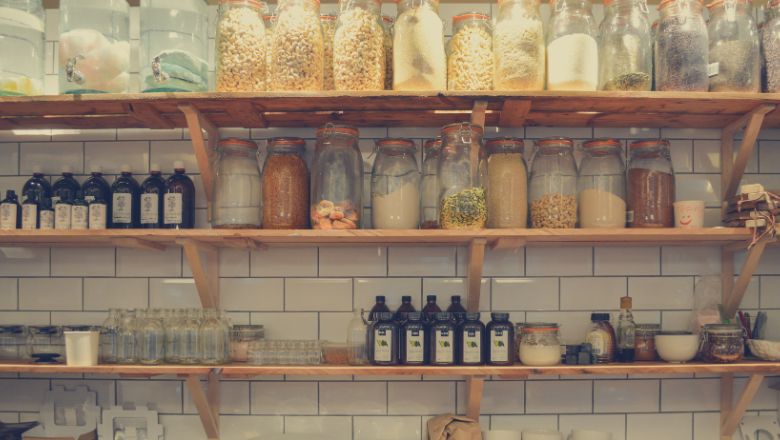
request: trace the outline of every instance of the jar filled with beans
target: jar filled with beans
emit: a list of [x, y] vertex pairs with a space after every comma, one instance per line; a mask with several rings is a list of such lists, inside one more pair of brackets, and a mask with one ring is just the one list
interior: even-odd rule
[[323, 65], [323, 35], [320, 24], [318, 0], [280, 0], [276, 9], [277, 16], [271, 43], [271, 59], [270, 70], [272, 91], [322, 91], [324, 70]]
[[309, 173], [303, 157], [305, 141], [299, 138], [273, 138], [268, 141], [268, 152], [263, 169], [263, 226], [267, 229], [302, 229], [308, 227], [309, 196]]
[[453, 18], [453, 34], [448, 46], [448, 90], [491, 90], [493, 86], [493, 57], [492, 48], [493, 40], [489, 16], [481, 13], [472, 12], [458, 15]]

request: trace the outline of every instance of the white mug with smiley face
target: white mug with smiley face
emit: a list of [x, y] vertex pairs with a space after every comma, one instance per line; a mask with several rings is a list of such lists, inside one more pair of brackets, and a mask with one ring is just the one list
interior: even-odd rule
[[690, 200], [688, 201], [679, 201], [674, 203], [675, 226], [681, 228], [700, 228], [704, 226], [704, 209], [705, 205], [704, 201], [696, 200]]

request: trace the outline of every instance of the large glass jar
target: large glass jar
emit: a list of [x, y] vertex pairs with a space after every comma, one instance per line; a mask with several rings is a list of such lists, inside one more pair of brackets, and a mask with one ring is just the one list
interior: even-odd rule
[[0, 96], [7, 95], [43, 95], [45, 24], [45, 17], [42, 0], [0, 0], [0, 35], [4, 36], [0, 45]]
[[9, 361], [7, 360], [16, 361], [29, 359], [27, 343], [27, 331], [26, 327], [19, 325], [4, 325], [0, 327], [0, 360]]
[[214, 228], [238, 229], [257, 228], [261, 227], [262, 203], [262, 197], [261, 174], [258, 165], [258, 147], [253, 141], [233, 138], [229, 138], [220, 141], [218, 145], [214, 180], [212, 224]]
[[520, 360], [523, 365], [534, 366], [550, 366], [559, 364], [561, 360], [561, 344], [558, 324], [552, 323], [527, 323], [523, 325], [518, 351]]
[[573, 144], [572, 139], [557, 137], [535, 140], [535, 151], [531, 169], [529, 195], [530, 202], [531, 224], [533, 228], [575, 228], [577, 221], [577, 169], [573, 154]]
[[551, 18], [547, 34], [547, 89], [552, 90], [581, 91], [592, 91], [597, 89], [599, 70], [599, 50], [596, 38], [598, 34], [597, 26], [591, 11], [591, 5], [589, 0], [555, 0], [553, 4], [553, 14]]
[[444, 28], [443, 23], [438, 14], [439, 0], [399, 0], [398, 5], [398, 14], [394, 29], [393, 54], [393, 89], [405, 91], [438, 91], [446, 89], [447, 81], [447, 65], [444, 41]]
[[363, 160], [358, 146], [359, 132], [355, 127], [329, 124], [317, 129], [317, 141], [312, 169], [311, 211], [312, 229], [359, 229], [362, 212], [363, 177]]
[[306, 142], [300, 138], [273, 138], [268, 141], [268, 154], [264, 162], [262, 177], [263, 199], [263, 227], [267, 229], [303, 229], [308, 227], [309, 193], [309, 172], [303, 156]]
[[138, 362], [142, 364], [151, 365], [161, 364], [165, 356], [165, 331], [162, 320], [157, 310], [146, 310], [137, 312], [137, 322], [136, 327]]
[[323, 34], [323, 67], [324, 71], [323, 78], [323, 90], [334, 90], [335, 88], [333, 64], [334, 56], [334, 42], [337, 20], [337, 16], [330, 14], [320, 14], [320, 21]]
[[766, 19], [760, 28], [761, 44], [764, 79], [763, 91], [773, 93], [780, 92], [780, 0], [772, 0], [768, 3], [765, 13]]
[[203, 309], [203, 319], [200, 324], [199, 331], [199, 350], [201, 357], [200, 362], [204, 364], [209, 364], [213, 365], [222, 363], [226, 360], [226, 356], [229, 352], [229, 335], [219, 318], [218, 310], [212, 309]]
[[473, 12], [453, 16], [453, 34], [448, 44], [448, 62], [447, 69], [449, 90], [491, 90], [493, 86], [493, 71], [492, 34], [489, 16], [481, 13]]
[[543, 22], [540, 13], [540, 0], [498, 0], [498, 14], [493, 34], [494, 72], [494, 86], [496, 90], [516, 91], [529, 90], [543, 90], [545, 83], [545, 38]]
[[655, 56], [656, 89], [662, 91], [707, 91], [709, 82], [708, 75], [709, 58], [707, 25], [702, 14], [703, 5], [701, 0], [663, 0], [659, 6], [660, 20], [656, 40], [657, 48]]
[[641, 140], [633, 142], [630, 146], [630, 159], [628, 167], [627, 200], [628, 204], [627, 222], [630, 227], [670, 227], [674, 226], [673, 205], [675, 198], [675, 181], [669, 148], [669, 141], [661, 139]]
[[383, 42], [385, 53], [385, 90], [392, 90], [393, 86], [393, 29], [394, 19], [386, 15], [382, 15], [383, 38]]
[[207, 55], [208, 31], [207, 6], [205, 0], [142, 0], [140, 6], [140, 60], [141, 88], [143, 92], [167, 92], [208, 91], [208, 66]]
[[746, 0], [718, 0], [708, 5], [710, 16], [708, 23], [709, 54], [710, 72], [709, 90], [716, 92], [760, 92], [760, 49], [759, 36], [751, 4]]
[[583, 228], [624, 228], [626, 224], [625, 168], [621, 143], [615, 139], [594, 139], [583, 143], [584, 156], [580, 165], [577, 185], [578, 189], [579, 224]]
[[252, 92], [261, 91], [266, 89], [268, 63], [268, 47], [269, 39], [263, 14], [267, 11], [264, 3], [254, 0], [221, 0], [219, 5], [216, 32], [215, 54], [216, 62], [216, 89], [220, 92]]
[[59, 67], [59, 79], [60, 93], [124, 93], [128, 92], [130, 60], [129, 27], [129, 6], [126, 0], [61, 0], [60, 5]]
[[434, 139], [426, 140], [423, 146], [423, 157], [421, 184], [421, 217], [420, 224], [422, 229], [435, 229], [439, 228], [439, 203], [438, 176], [438, 162], [440, 157], [442, 142], [441, 137]]
[[483, 149], [482, 150], [483, 127], [467, 123], [455, 123], [442, 127], [442, 146], [438, 170], [440, 202], [440, 228], [445, 229], [477, 229], [485, 227], [487, 219], [486, 195], [483, 183], [486, 172]]
[[599, 56], [600, 78], [599, 82], [601, 90], [634, 91], [649, 91], [652, 87], [652, 41], [650, 29], [649, 13], [646, 0], [605, 0], [606, 15], [600, 26]]
[[513, 138], [489, 139], [486, 144], [487, 156], [487, 173], [488, 177], [487, 196], [488, 228], [527, 228], [528, 205], [527, 170], [523, 156], [524, 144], [521, 139]]
[[413, 141], [406, 139], [382, 139], [377, 142], [377, 152], [372, 171], [371, 181], [372, 225], [374, 229], [418, 229], [420, 217], [420, 174], [415, 157], [416, 149]]
[[357, 91], [383, 90], [385, 83], [385, 61], [384, 32], [382, 26], [380, 10], [381, 6], [380, 0], [340, 0], [341, 9], [333, 41], [333, 76], [336, 90]]
[[740, 361], [744, 355], [744, 346], [745, 342], [743, 329], [739, 325], [727, 324], [708, 324], [703, 327], [701, 354], [702, 360], [706, 362], [721, 363], [728, 363]]
[[324, 60], [323, 47], [323, 33], [320, 26], [319, 9], [319, 0], [280, 0], [276, 9], [277, 16], [270, 47], [272, 52], [270, 65], [271, 87], [273, 91], [319, 91], [323, 89]]

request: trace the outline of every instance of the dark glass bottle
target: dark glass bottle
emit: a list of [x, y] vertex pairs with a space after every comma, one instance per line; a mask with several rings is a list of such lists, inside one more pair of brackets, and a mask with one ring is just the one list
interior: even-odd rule
[[514, 326], [509, 320], [509, 313], [492, 312], [491, 315], [491, 321], [486, 327], [486, 341], [488, 346], [486, 350], [486, 362], [490, 365], [512, 365], [516, 356], [514, 346]]
[[461, 303], [461, 295], [453, 295], [451, 298], [451, 303], [446, 312], [451, 312], [454, 318], [457, 323], [462, 323], [465, 318], [466, 310]]
[[37, 200], [38, 195], [33, 192], [28, 192], [25, 200], [22, 205], [21, 222], [21, 228], [27, 230], [34, 230], [39, 228], [39, 204]]
[[164, 208], [163, 213], [163, 221], [164, 227], [174, 229], [190, 229], [194, 228], [195, 216], [195, 188], [193, 182], [185, 173], [184, 163], [177, 160], [174, 164], [174, 174], [169, 177], [166, 182], [166, 190], [163, 203]]
[[379, 295], [375, 297], [376, 302], [370, 311], [368, 321], [374, 321], [377, 319], [376, 316], [379, 313], [390, 312], [390, 310], [386, 304], [386, 299], [384, 295]]
[[55, 207], [60, 200], [64, 200], [72, 203], [76, 195], [77, 191], [81, 190], [81, 187], [74, 177], [69, 167], [64, 167], [62, 175], [57, 181], [55, 181], [52, 187], [52, 202]]
[[416, 310], [412, 304], [412, 296], [402, 296], [402, 305], [398, 309], [396, 313], [396, 320], [400, 322], [406, 321], [409, 313], [416, 312]]
[[485, 333], [485, 326], [480, 320], [480, 314], [476, 312], [471, 313], [465, 313], [464, 320], [462, 324], [458, 327], [457, 335], [458, 347], [458, 364], [463, 365], [483, 365], [485, 362], [485, 351], [484, 347]]
[[140, 206], [140, 228], [162, 228], [163, 201], [163, 196], [166, 188], [165, 181], [159, 168], [156, 164], [152, 164], [150, 171], [150, 176], [145, 179], [141, 185]]
[[430, 364], [433, 365], [444, 366], [455, 365], [457, 357], [456, 352], [456, 346], [455, 329], [451, 314], [447, 312], [440, 312], [435, 314], [435, 320], [431, 325], [429, 330]]
[[78, 230], [83, 230], [88, 229], [89, 213], [88, 203], [84, 199], [83, 191], [78, 190], [72, 204], [71, 213], [71, 229]]
[[89, 206], [89, 229], [94, 230], [100, 230], [108, 228], [108, 214], [109, 210], [105, 199], [98, 193], [96, 193], [88, 204]]
[[422, 310], [423, 315], [423, 319], [429, 322], [433, 322], [436, 318], [436, 314], [442, 312], [442, 311], [436, 303], [436, 295], [427, 295], [426, 300], [427, 302], [425, 306]]
[[375, 315], [376, 319], [369, 328], [369, 360], [374, 365], [398, 365], [399, 330], [398, 326], [393, 320], [393, 313], [389, 312], [380, 312]]
[[400, 332], [400, 363], [404, 365], [423, 365], [427, 363], [428, 345], [426, 326], [422, 320], [422, 313], [413, 311], [406, 314], [404, 319], [404, 323], [401, 327]]
[[40, 205], [39, 216], [39, 228], [42, 230], [50, 230], [54, 229], [55, 223], [55, 213], [50, 198], [47, 198], [42, 201]]
[[31, 199], [34, 201], [39, 203], [46, 198], [50, 198], [52, 195], [52, 188], [49, 182], [45, 177], [45, 175], [41, 172], [39, 167], [35, 167], [33, 170], [33, 175], [24, 185], [22, 191], [22, 195], [25, 199]]
[[111, 213], [111, 224], [113, 228], [133, 228], [139, 226], [140, 210], [140, 186], [131, 174], [129, 166], [123, 165], [121, 168], [121, 174], [116, 179], [112, 185], [111, 190], [112, 194]]
[[70, 198], [63, 197], [54, 205], [55, 215], [55, 229], [60, 230], [70, 230], [72, 223], [72, 203]]
[[[106, 215], [110, 212], [111, 192], [111, 187], [105, 179], [101, 170], [99, 167], [94, 167], [91, 172], [91, 176], [86, 180], [82, 186], [82, 190], [84, 193], [85, 201], [90, 204], [97, 199], [102, 199], [104, 204], [106, 205]], [[106, 219], [107, 227], [110, 223], [110, 219]]]
[[7, 190], [5, 199], [0, 202], [0, 229], [8, 230], [21, 228], [21, 208], [16, 194], [14, 190]]

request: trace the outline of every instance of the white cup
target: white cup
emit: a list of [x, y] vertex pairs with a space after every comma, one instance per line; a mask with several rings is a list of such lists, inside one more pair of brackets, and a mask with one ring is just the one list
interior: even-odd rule
[[522, 440], [563, 440], [563, 435], [560, 431], [546, 430], [523, 430], [522, 433]]
[[612, 434], [609, 432], [589, 430], [573, 430], [569, 436], [569, 440], [612, 440]]
[[521, 431], [505, 430], [490, 430], [488, 431], [483, 431], [483, 440], [522, 440], [522, 435]]
[[93, 366], [98, 364], [99, 333], [95, 331], [65, 331], [66, 364], [70, 366]]
[[705, 205], [704, 201], [696, 200], [690, 200], [688, 201], [679, 201], [674, 203], [675, 226], [679, 228], [699, 228], [704, 226], [704, 209]]

